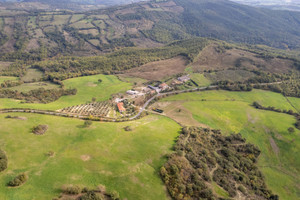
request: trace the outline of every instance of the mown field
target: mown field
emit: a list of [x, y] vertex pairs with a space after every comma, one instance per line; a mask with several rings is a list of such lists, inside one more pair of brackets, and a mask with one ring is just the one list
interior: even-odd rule
[[[167, 116], [175, 119], [183, 124], [188, 124], [190, 120], [184, 121], [186, 119], [195, 120], [201, 125], [217, 129], [221, 129], [225, 134], [236, 133], [240, 132], [248, 141], [258, 146], [262, 152], [258, 164], [260, 168], [265, 176], [268, 187], [281, 197], [279, 199], [300, 199], [299, 189], [300, 185], [300, 159], [299, 155], [300, 143], [300, 131], [296, 129], [294, 133], [289, 133], [288, 128], [293, 127], [296, 121], [294, 117], [289, 115], [268, 111], [257, 110], [251, 106], [252, 101], [256, 101], [265, 106], [273, 106], [277, 108], [295, 110], [282, 95], [275, 93], [258, 90], [250, 92], [238, 92], [216, 91], [211, 91], [183, 94], [168, 97], [153, 105], [164, 109]], [[300, 99], [292, 98], [291, 100], [295, 106], [299, 106]], [[184, 115], [179, 118], [175, 115]]]
[[[65, 80], [64, 83], [66, 89], [71, 88], [77, 88], [77, 94], [70, 96], [64, 96], [54, 102], [47, 104], [32, 104], [20, 103], [22, 102], [17, 100], [11, 99], [0, 99], [0, 108], [29, 108], [49, 110], [55, 110], [74, 105], [84, 104], [91, 101], [94, 96], [97, 101], [104, 101], [110, 99], [111, 95], [120, 92], [124, 92], [132, 87], [130, 86], [132, 84], [120, 81], [117, 77], [109, 75], [96, 75], [94, 76], [82, 77]], [[102, 82], [97, 81], [101, 78]]]
[[[37, 199], [52, 199], [60, 194], [62, 185], [73, 184], [95, 188], [100, 184], [105, 185], [108, 191], [117, 190], [120, 194], [121, 199], [167, 199], [167, 194], [159, 175], [159, 169], [166, 160], [164, 155], [169, 154], [181, 127], [168, 118], [157, 116], [149, 116], [137, 121], [122, 123], [93, 123], [89, 128], [82, 128], [83, 120], [61, 118], [52, 116], [18, 113], [13, 116], [25, 117], [27, 120], [5, 119], [5, 114], [0, 114], [0, 128], [1, 132], [0, 147], [7, 153], [9, 165], [7, 170], [0, 174], [0, 199], [28, 200]], [[7, 182], [23, 171], [30, 177], [25, 184], [17, 188], [10, 188], [6, 187]], [[44, 135], [35, 135], [31, 133], [32, 127], [40, 124], [46, 124], [50, 127]], [[124, 131], [125, 126], [130, 126], [133, 130], [128, 132]], [[46, 155], [49, 151], [53, 151], [55, 156], [51, 157]]]

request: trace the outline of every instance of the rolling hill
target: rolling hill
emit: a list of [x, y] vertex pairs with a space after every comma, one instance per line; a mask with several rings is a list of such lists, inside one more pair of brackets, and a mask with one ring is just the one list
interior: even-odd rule
[[215, 38], [238, 43], [261, 44], [284, 49], [296, 49], [300, 47], [300, 12], [277, 11], [247, 6], [224, 0], [216, 0], [212, 1], [202, 0], [198, 1], [192, 0], [171, 0], [169, 1], [161, 1], [141, 2], [133, 4], [83, 12], [59, 11], [42, 11], [26, 9], [20, 7], [17, 9], [13, 6], [4, 6], [0, 12], [0, 43], [1, 47], [0, 56], [2, 60], [22, 59], [33, 56], [38, 59], [59, 54], [70, 55], [94, 55], [124, 47], [138, 46], [143, 47], [156, 47], [177, 40], [187, 39], [197, 36]]

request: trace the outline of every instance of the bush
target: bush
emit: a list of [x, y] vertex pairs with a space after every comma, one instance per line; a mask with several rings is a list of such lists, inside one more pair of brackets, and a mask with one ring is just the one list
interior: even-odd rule
[[8, 186], [15, 187], [19, 186], [23, 184], [27, 181], [28, 177], [25, 173], [23, 173], [19, 175], [12, 180], [8, 183]]
[[296, 130], [292, 127], [289, 127], [288, 129], [289, 133], [294, 133], [295, 131]]
[[239, 190], [244, 194], [246, 194], [246, 189], [242, 186], [240, 186], [242, 185], [238, 186], [238, 190]]
[[123, 130], [128, 131], [132, 131], [132, 128], [129, 126], [127, 126], [123, 128], [125, 129]]
[[43, 135], [48, 129], [48, 125], [37, 125], [39, 126], [33, 127], [32, 132], [37, 135]]
[[110, 199], [117, 200], [120, 198], [120, 197], [118, 192], [114, 191], [113, 191], [108, 195], [112, 198]]
[[71, 185], [70, 186], [64, 187], [63, 186], [63, 190], [62, 188], [63, 193], [72, 195], [76, 195], [80, 193], [81, 193], [81, 188], [79, 186], [75, 185], [76, 186]]
[[102, 200], [105, 198], [101, 197], [101, 195], [96, 193], [93, 191], [89, 191], [85, 194], [83, 195], [78, 199], [83, 200]]
[[90, 127], [92, 125], [92, 121], [87, 120], [85, 121], [84, 122], [84, 127]]
[[0, 149], [0, 172], [5, 170], [7, 167], [7, 161], [8, 163], [7, 157], [5, 153], [5, 152]]

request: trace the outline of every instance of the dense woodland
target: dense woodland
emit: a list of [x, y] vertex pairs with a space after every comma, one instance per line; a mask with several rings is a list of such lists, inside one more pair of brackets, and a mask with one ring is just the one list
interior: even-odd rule
[[0, 98], [11, 98], [15, 99], [22, 100], [27, 103], [49, 103], [54, 101], [65, 95], [74, 95], [78, 92], [77, 91], [76, 89], [50, 89], [38, 88], [40, 89], [35, 89], [28, 92], [20, 92], [15, 90], [5, 89], [0, 90]]
[[[225, 199], [217, 191], [217, 187], [221, 187], [231, 197], [235, 197], [239, 196], [248, 199], [279, 199], [278, 196], [273, 194], [267, 187], [262, 174], [258, 169], [257, 164], [257, 160], [260, 154], [260, 150], [252, 144], [246, 143], [245, 139], [239, 134], [235, 134], [228, 136], [223, 136], [220, 131], [193, 127], [188, 128], [183, 128], [175, 147], [176, 153], [170, 155], [166, 164], [161, 169], [161, 176], [166, 185], [171, 196], [175, 199]], [[218, 186], [213, 187], [214, 183]]]

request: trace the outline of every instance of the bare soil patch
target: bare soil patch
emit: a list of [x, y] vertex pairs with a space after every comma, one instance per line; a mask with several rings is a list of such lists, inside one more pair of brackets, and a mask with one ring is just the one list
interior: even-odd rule
[[80, 156], [81, 160], [86, 161], [90, 160], [91, 157], [88, 155], [82, 155]]
[[92, 82], [88, 82], [87, 85], [89, 87], [96, 87], [98, 85]]
[[184, 72], [185, 69], [188, 62], [184, 57], [180, 56], [160, 61], [152, 62], [144, 65], [140, 67], [131, 69], [125, 72], [125, 74], [132, 77], [136, 77], [145, 79], [150, 80], [162, 80], [163, 78], [178, 74]]
[[277, 156], [279, 154], [280, 150], [279, 148], [272, 137], [269, 138], [269, 140], [273, 151]]
[[26, 117], [16, 116], [11, 116], [9, 115], [5, 117], [8, 119], [12, 119], [23, 120], [27, 120], [27, 118]]

